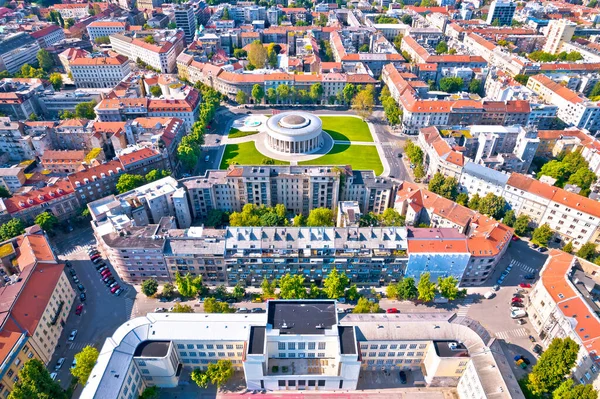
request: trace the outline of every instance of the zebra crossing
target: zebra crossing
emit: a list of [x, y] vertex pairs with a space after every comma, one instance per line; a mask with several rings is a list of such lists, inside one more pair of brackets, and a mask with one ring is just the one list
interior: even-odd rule
[[528, 266], [522, 262], [515, 260], [514, 260], [510, 263], [513, 264], [513, 267], [518, 267], [526, 273], [535, 273], [538, 271], [537, 269], [530, 266]]
[[73, 342], [75, 343], [71, 343], [70, 349], [75, 351], [75, 353], [79, 353], [84, 347], [89, 346], [95, 347], [97, 345], [91, 342]]
[[88, 249], [88, 245], [78, 245], [58, 255], [65, 256], [67, 256], [81, 252]]
[[525, 328], [518, 328], [516, 329], [510, 330], [494, 333], [497, 338], [506, 340], [512, 337], [526, 337], [530, 334], [529, 333]]
[[137, 317], [137, 305], [134, 300], [129, 298], [125, 298], [124, 303], [125, 305], [126, 315], [128, 315], [129, 319], [130, 320], [136, 317]]
[[463, 317], [467, 316], [469, 309], [473, 302], [473, 298], [467, 298], [463, 300], [462, 304], [456, 314], [459, 317]]

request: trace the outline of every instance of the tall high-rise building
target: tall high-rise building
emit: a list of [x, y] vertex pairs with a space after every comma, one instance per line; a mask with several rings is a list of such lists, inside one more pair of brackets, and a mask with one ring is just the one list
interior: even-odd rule
[[557, 54], [560, 50], [562, 42], [569, 42], [575, 33], [576, 24], [566, 19], [561, 19], [559, 20], [551, 20], [549, 23], [546, 38], [546, 42], [543, 48], [543, 51], [553, 54]]
[[187, 4], [183, 5], [179, 5], [175, 7], [174, 11], [176, 26], [184, 31], [185, 36], [185, 40], [186, 46], [193, 42], [197, 26], [196, 20], [193, 8]]
[[511, 25], [512, 21], [516, 8], [516, 3], [509, 0], [494, 0], [490, 6], [488, 15], [487, 20], [487, 24], [493, 24], [497, 19], [500, 26]]

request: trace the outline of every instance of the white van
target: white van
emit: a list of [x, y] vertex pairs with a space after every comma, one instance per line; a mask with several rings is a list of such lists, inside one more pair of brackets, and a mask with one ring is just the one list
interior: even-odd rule
[[490, 299], [494, 297], [495, 296], [495, 292], [491, 291], [489, 291], [485, 293], [484, 296], [485, 299]]
[[527, 315], [526, 311], [521, 309], [516, 310], [516, 309], [511, 311], [511, 318], [516, 319], [524, 317]]

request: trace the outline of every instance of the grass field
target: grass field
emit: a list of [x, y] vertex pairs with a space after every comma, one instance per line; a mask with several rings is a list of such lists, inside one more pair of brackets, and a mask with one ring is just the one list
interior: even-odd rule
[[368, 146], [356, 145], [352, 146], [347, 144], [335, 144], [329, 153], [311, 161], [307, 161], [299, 162], [300, 165], [351, 165], [354, 170], [373, 170], [377, 176], [383, 172], [383, 167], [379, 155], [375, 146]]
[[240, 131], [239, 129], [235, 128], [231, 128], [228, 135], [229, 138], [239, 138], [248, 136], [253, 135], [259, 133], [258, 131]]
[[349, 141], [354, 141], [373, 142], [373, 139], [367, 123], [359, 118], [340, 116], [321, 116], [320, 118], [323, 123], [323, 130], [325, 130], [331, 135], [334, 140]]
[[[233, 162], [239, 165], [258, 165], [262, 164], [263, 160], [268, 158], [257, 150], [253, 141], [237, 144], [228, 144], [225, 149], [223, 158], [221, 162], [220, 169], [226, 169]], [[288, 162], [274, 160], [274, 165], [288, 165]]]

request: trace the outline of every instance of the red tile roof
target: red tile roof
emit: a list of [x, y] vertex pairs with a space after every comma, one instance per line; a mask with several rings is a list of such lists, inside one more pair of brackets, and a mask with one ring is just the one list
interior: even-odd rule
[[8, 213], [12, 214], [25, 209], [31, 208], [70, 194], [74, 192], [73, 186], [66, 180], [60, 180], [54, 185], [35, 190], [30, 191], [26, 193], [20, 194], [4, 200], [5, 205]]
[[125, 154], [119, 156], [119, 159], [124, 166], [126, 167], [129, 165], [133, 164], [142, 160], [155, 157], [160, 156], [160, 153], [156, 150], [149, 148], [144, 148]]

